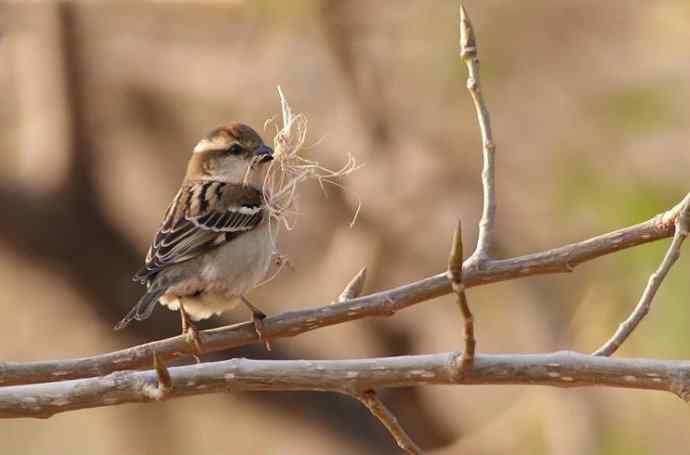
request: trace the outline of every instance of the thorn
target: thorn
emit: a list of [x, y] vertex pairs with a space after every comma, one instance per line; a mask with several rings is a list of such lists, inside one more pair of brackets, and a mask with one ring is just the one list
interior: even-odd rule
[[451, 249], [448, 261], [448, 277], [457, 293], [455, 288], [462, 283], [463, 250], [462, 237], [462, 222], [459, 218], [456, 230], [453, 234]]
[[173, 387], [172, 380], [168, 370], [162, 359], [159, 357], [158, 353], [154, 351], [153, 354], [153, 365], [157, 375], [159, 389], [164, 396], [168, 392], [172, 391]]
[[336, 301], [339, 303], [356, 298], [362, 294], [365, 285], [367, 272], [367, 268], [365, 265], [354, 277], [346, 286]]

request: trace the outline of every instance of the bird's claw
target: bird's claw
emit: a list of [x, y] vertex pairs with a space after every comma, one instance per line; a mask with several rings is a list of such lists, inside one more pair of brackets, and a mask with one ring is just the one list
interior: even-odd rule
[[253, 321], [255, 331], [260, 341], [262, 341], [267, 351], [271, 351], [271, 346], [269, 338], [265, 337], [263, 332], [264, 328], [263, 320], [267, 317], [263, 312], [259, 312], [255, 313], [253, 311], [252, 316], [252, 323]]
[[190, 320], [181, 301], [179, 305], [180, 312], [182, 333], [186, 338], [188, 343], [192, 346], [193, 350], [192, 354], [196, 361], [196, 363], [200, 363], [200, 359], [199, 356], [203, 353], [201, 336], [200, 333], [193, 323]]
[[240, 296], [241, 300], [246, 307], [251, 311], [252, 315], [252, 322], [254, 326], [255, 331], [260, 341], [262, 341], [267, 350], [267, 351], [271, 351], [271, 344], [269, 339], [264, 334], [264, 327], [263, 320], [268, 316], [252, 304], [244, 296]]

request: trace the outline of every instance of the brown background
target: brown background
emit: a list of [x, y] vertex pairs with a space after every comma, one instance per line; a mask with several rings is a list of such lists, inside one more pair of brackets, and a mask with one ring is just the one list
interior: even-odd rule
[[[346, 181], [348, 193], [331, 192], [326, 200], [315, 186], [302, 189], [298, 227], [282, 237], [282, 247], [297, 267], [254, 293], [252, 299], [268, 313], [328, 304], [362, 265], [369, 265], [368, 292], [394, 286], [442, 271], [456, 218], [463, 216], [468, 244], [474, 242], [481, 201], [479, 136], [457, 49], [457, 4], [453, 1], [415, 2], [313, 1], [176, 4], [0, 4], [0, 210], [0, 360], [30, 360], [94, 354], [169, 335], [178, 331], [177, 315], [160, 308], [150, 320], [116, 334], [111, 328], [143, 291], [128, 279], [139, 266], [151, 237], [180, 180], [191, 147], [208, 129], [231, 119], [243, 120], [260, 130], [265, 120], [280, 113], [275, 87], [281, 84], [294, 108], [310, 117], [309, 156], [336, 167], [349, 150], [366, 166]], [[686, 1], [491, 1], [467, 1], [478, 34], [484, 90], [493, 118], [498, 154], [498, 227], [500, 256], [528, 253], [638, 222], [672, 206], [688, 191], [690, 100], [690, 4]], [[306, 454], [397, 453], [384, 429], [355, 401], [324, 394], [289, 393], [277, 394], [246, 393], [74, 412], [43, 421], [3, 421], [0, 425], [0, 452], [29, 454], [218, 453], [245, 454]], [[669, 394], [614, 390], [563, 390], [523, 387], [429, 387], [382, 394], [417, 441], [437, 454], [622, 454], [683, 453], [690, 444], [688, 406]], [[585, 264], [574, 275], [534, 278], [470, 290], [481, 352], [541, 352], [559, 349], [591, 351], [607, 337], [632, 306], [666, 248], [663, 241]], [[276, 342], [273, 354], [254, 348], [222, 354], [274, 358], [339, 358], [447, 351], [462, 345], [461, 323], [451, 296], [408, 309], [391, 319], [358, 321]], [[664, 284], [651, 313], [619, 355], [683, 358], [690, 357], [687, 254]], [[364, 204], [356, 227], [348, 227], [358, 196]], [[227, 320], [242, 320], [248, 315], [239, 308]]]

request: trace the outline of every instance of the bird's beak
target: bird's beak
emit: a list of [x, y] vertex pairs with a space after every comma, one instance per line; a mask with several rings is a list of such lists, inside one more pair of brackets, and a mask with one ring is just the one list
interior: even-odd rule
[[264, 144], [263, 144], [256, 148], [255, 151], [256, 156], [260, 157], [260, 161], [261, 163], [269, 161], [273, 159], [273, 149], [270, 147]]

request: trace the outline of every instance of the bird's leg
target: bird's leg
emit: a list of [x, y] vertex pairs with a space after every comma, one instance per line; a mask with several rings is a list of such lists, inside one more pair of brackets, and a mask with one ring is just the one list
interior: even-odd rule
[[263, 331], [264, 327], [263, 322], [267, 315], [252, 304], [248, 300], [245, 296], [241, 295], [240, 294], [240, 298], [243, 304], [249, 309], [252, 314], [252, 321], [254, 325], [255, 330], [259, 338], [259, 340], [263, 342], [267, 350], [270, 351], [271, 347], [270, 340], [264, 336]]
[[203, 354], [202, 348], [202, 344], [199, 332], [198, 330], [191, 321], [188, 314], [186, 313], [181, 296], [179, 299], [179, 309], [181, 320], [181, 328], [182, 334], [186, 335], [188, 339], [191, 343], [194, 349], [194, 356], [198, 364], [200, 362], [199, 355]]

